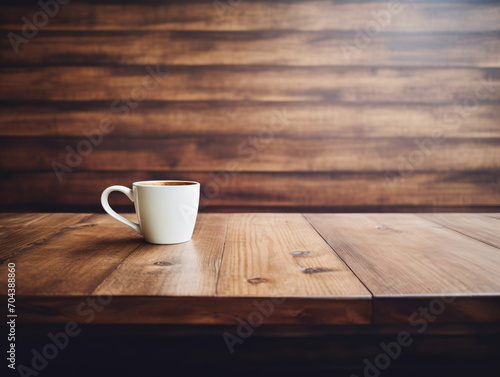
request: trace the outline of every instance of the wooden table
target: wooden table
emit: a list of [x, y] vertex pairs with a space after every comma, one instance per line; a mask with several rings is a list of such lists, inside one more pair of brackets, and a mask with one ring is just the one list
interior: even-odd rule
[[72, 320], [78, 322], [85, 321], [74, 308], [88, 297], [111, 296], [112, 300], [103, 311], [96, 312], [94, 323], [232, 324], [255, 309], [255, 298], [277, 298], [273, 314], [264, 320], [269, 324], [386, 324], [408, 323], [409, 316], [431, 298], [450, 297], [454, 299], [434, 321], [439, 322], [500, 322], [500, 214], [200, 214], [192, 241], [184, 244], [159, 246], [145, 243], [141, 237], [106, 215], [76, 214], [3, 214], [1, 218], [2, 238], [0, 277], [2, 292], [6, 292], [8, 262], [16, 265], [18, 312], [21, 321], [39, 322]]
[[481, 324], [496, 326], [500, 321], [500, 214], [199, 214], [192, 242], [175, 245], [154, 245], [145, 243], [139, 235], [105, 214], [0, 214], [2, 238], [0, 273], [1, 293], [6, 292], [8, 264], [16, 263], [16, 312], [19, 323], [45, 324], [73, 322], [85, 324], [226, 325], [233, 329], [245, 322], [254, 328], [274, 325], [273, 335], [303, 329], [310, 333], [327, 328], [376, 330], [391, 327], [417, 332], [439, 324], [453, 326], [453, 333], [468, 333]]

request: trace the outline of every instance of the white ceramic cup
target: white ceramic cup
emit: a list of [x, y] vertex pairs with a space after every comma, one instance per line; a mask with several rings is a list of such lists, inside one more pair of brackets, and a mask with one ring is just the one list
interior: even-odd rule
[[[131, 189], [124, 186], [111, 186], [105, 189], [101, 196], [101, 203], [105, 211], [115, 219], [129, 226], [144, 237], [147, 242], [155, 244], [175, 244], [189, 241], [193, 233], [198, 211], [200, 192], [200, 183], [192, 181], [164, 180], [160, 181], [146, 181], [134, 182]], [[134, 204], [139, 224], [133, 222], [116, 213], [110, 206], [108, 202], [108, 196], [113, 191], [123, 192]]]

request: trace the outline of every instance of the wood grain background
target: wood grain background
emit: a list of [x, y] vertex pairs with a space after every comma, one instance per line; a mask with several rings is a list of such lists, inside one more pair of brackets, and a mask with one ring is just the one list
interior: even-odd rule
[[[98, 211], [101, 190], [112, 184], [130, 185], [133, 181], [147, 179], [192, 179], [202, 182], [202, 205], [205, 210], [288, 211], [484, 211], [500, 209], [500, 4], [495, 1], [411, 1], [390, 9], [385, 1], [159, 1], [144, 4], [138, 1], [88, 0], [59, 5], [57, 13], [15, 52], [8, 37], [10, 32], [22, 36], [23, 16], [30, 20], [42, 9], [34, 2], [4, 2], [0, 14], [0, 170], [0, 205], [3, 210]], [[89, 151], [85, 133], [95, 135], [102, 122], [112, 122], [112, 128]], [[133, 210], [127, 198], [117, 195], [111, 200], [123, 209]], [[71, 167], [67, 160], [68, 149], [79, 149], [82, 154]], [[147, 76], [146, 67], [168, 73], [155, 81]], [[67, 173], [55, 175], [53, 162], [68, 165]]]

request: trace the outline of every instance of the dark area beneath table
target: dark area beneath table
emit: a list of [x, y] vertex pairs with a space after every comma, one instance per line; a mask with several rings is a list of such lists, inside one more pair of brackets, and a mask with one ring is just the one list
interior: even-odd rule
[[[411, 334], [412, 344], [398, 348], [394, 345], [399, 333], [409, 329], [393, 326], [334, 326], [313, 328], [261, 326], [240, 344], [235, 344], [232, 354], [224, 341], [223, 335], [229, 333], [236, 334], [236, 326], [169, 326], [147, 325], [82, 325], [78, 336], [70, 339], [66, 347], [58, 352], [57, 357], [50, 361], [42, 375], [65, 376], [69, 373], [73, 376], [140, 376], [193, 376], [203, 374], [207, 375], [270, 376], [275, 375], [298, 376], [363, 376], [368, 365], [373, 365], [367, 375], [376, 376], [376, 368], [382, 376], [449, 376], [494, 375], [499, 369], [497, 361], [500, 345], [497, 340], [500, 333], [500, 326], [491, 324], [484, 326], [475, 325], [473, 334], [456, 334], [457, 330], [449, 326], [434, 326], [425, 334]], [[22, 337], [17, 356], [20, 363], [28, 366], [33, 356], [33, 349], [40, 351], [48, 344], [52, 342], [47, 334], [57, 334], [64, 330], [64, 324], [24, 324], [19, 327]], [[395, 357], [388, 358], [391, 351]], [[280, 332], [280, 337], [272, 336]]]

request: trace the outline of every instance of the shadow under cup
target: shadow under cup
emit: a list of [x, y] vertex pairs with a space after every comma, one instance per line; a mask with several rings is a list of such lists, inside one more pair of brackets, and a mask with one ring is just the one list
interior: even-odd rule
[[[175, 244], [189, 241], [193, 233], [197, 217], [200, 195], [200, 183], [193, 181], [165, 180], [157, 181], [141, 181], [133, 183], [132, 189], [122, 186], [112, 186], [104, 190], [101, 199], [102, 205], [108, 214], [142, 234], [147, 242], [155, 244]], [[124, 218], [111, 209], [107, 201], [108, 196], [111, 191], [119, 191], [128, 196], [134, 203], [139, 225]]]

